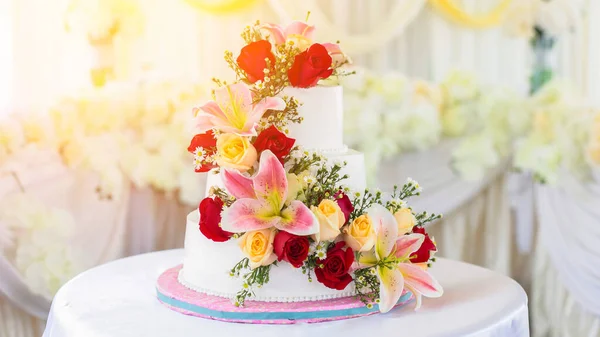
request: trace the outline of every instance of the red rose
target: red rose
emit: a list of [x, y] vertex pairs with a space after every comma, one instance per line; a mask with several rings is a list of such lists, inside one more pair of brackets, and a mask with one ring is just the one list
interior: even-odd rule
[[430, 260], [432, 250], [433, 252], [437, 251], [437, 248], [423, 227], [414, 226], [413, 229], [413, 233], [417, 233], [425, 235], [425, 240], [421, 246], [418, 250], [411, 254], [412, 258], [409, 260], [413, 263], [424, 263]]
[[287, 137], [284, 133], [280, 132], [275, 126], [271, 125], [271, 126], [260, 133], [257, 137], [253, 144], [259, 155], [262, 151], [269, 150], [279, 159], [282, 164], [284, 157], [288, 155], [295, 143], [295, 139]]
[[[314, 271], [318, 281], [326, 286], [326, 287], [339, 290], [343, 290], [352, 280], [352, 278], [348, 272], [355, 259], [353, 250], [349, 248], [345, 250], [341, 249], [345, 246], [345, 242], [341, 241], [327, 251], [327, 256], [325, 260], [317, 259], [317, 266]], [[322, 264], [322, 268], [318, 267]]]
[[207, 172], [213, 168], [217, 167], [214, 163], [207, 160], [216, 153], [216, 140], [212, 131], [209, 131], [203, 134], [198, 134], [194, 136], [189, 145], [187, 149], [190, 153], [194, 154], [195, 172]]
[[275, 253], [279, 261], [285, 260], [286, 261], [296, 268], [298, 268], [302, 266], [308, 255], [309, 246], [309, 242], [308, 238], [294, 235], [284, 231], [279, 231], [275, 236], [273, 244]]
[[273, 49], [269, 41], [263, 40], [259, 41], [253, 42], [243, 47], [236, 61], [238, 65], [246, 74], [249, 82], [254, 83], [259, 80], [263, 81], [265, 75], [264, 71], [267, 67], [266, 59], [270, 60], [271, 69], [275, 63], [275, 57], [271, 50]]
[[343, 213], [345, 217], [346, 222], [348, 221], [351, 213], [353, 212], [354, 208], [348, 196], [341, 191], [338, 191], [334, 196], [337, 203]]
[[213, 199], [211, 198], [206, 198], [201, 201], [199, 207], [200, 217], [199, 228], [203, 235], [210, 240], [217, 242], [223, 242], [229, 240], [233, 234], [222, 230], [220, 226], [221, 218], [221, 214], [223, 207], [223, 201], [218, 198]]
[[332, 59], [325, 47], [320, 44], [313, 44], [306, 50], [296, 56], [293, 65], [288, 71], [288, 79], [293, 87], [307, 88], [316, 86], [319, 80], [328, 78], [334, 70], [330, 68], [332, 64]]

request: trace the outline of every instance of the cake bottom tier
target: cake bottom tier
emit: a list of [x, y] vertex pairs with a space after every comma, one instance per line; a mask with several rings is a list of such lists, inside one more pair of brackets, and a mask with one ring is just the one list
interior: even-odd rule
[[[355, 297], [349, 297], [325, 300], [298, 302], [264, 302], [247, 300], [244, 307], [238, 307], [232, 304], [231, 300], [194, 291], [182, 285], [177, 279], [182, 265], [164, 271], [158, 280], [156, 288], [158, 300], [171, 309], [187, 315], [222, 321], [242, 323], [261, 324], [292, 324], [300, 322], [309, 323], [314, 323], [340, 320], [370, 315], [380, 313], [377, 304], [370, 308]], [[413, 297], [411, 293], [405, 291], [398, 302], [397, 306], [402, 306], [410, 302]]]
[[[245, 257], [239, 246], [238, 240], [234, 239], [224, 242], [214, 242], [206, 238], [199, 230], [199, 213], [197, 210], [190, 213], [187, 218], [185, 241], [185, 252], [182, 269], [179, 275], [180, 283], [194, 291], [231, 299], [235, 297], [238, 291], [243, 290], [243, 280], [239, 277], [230, 277], [230, 270], [241, 260]], [[261, 288], [255, 290], [254, 300], [268, 302], [298, 302], [348, 297], [353, 296], [355, 292], [353, 281], [343, 290], [331, 289], [318, 282], [313, 274], [313, 281], [309, 282], [307, 275], [303, 274], [301, 268], [294, 268], [290, 263], [280, 263], [270, 269], [270, 282]]]

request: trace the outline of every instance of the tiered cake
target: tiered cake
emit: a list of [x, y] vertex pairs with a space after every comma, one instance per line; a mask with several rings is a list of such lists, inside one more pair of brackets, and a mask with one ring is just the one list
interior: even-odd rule
[[422, 225], [438, 218], [437, 214], [413, 214], [405, 200], [420, 193], [419, 184], [409, 179], [402, 187], [395, 186], [390, 197], [385, 201], [381, 193], [365, 190], [365, 165], [363, 155], [346, 147], [343, 142], [342, 87], [318, 84], [332, 77], [350, 75], [343, 67], [350, 62], [336, 43], [313, 43], [314, 27], [302, 22], [294, 22], [286, 27], [270, 24], [248, 26], [242, 35], [246, 43], [235, 60], [231, 52], [224, 57], [239, 79], [233, 84], [217, 81], [212, 100], [194, 109], [194, 126], [197, 132], [187, 149], [193, 155], [196, 172], [209, 172], [207, 196], [187, 218], [184, 265], [169, 269], [159, 277], [156, 289], [159, 300], [174, 310], [190, 315], [233, 322], [285, 324], [300, 322], [320, 322], [386, 312], [415, 298], [419, 308], [421, 296], [439, 297], [443, 290], [427, 271], [437, 247]]

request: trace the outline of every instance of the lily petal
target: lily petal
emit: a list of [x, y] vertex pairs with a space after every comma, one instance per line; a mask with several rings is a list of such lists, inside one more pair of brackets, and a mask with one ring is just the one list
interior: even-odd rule
[[268, 97], [263, 99], [254, 105], [252, 113], [252, 119], [258, 122], [263, 115], [267, 110], [278, 110], [276, 111], [285, 110], [286, 104], [284, 100], [278, 97]]
[[216, 102], [210, 101], [200, 107], [194, 109], [196, 114], [194, 118], [195, 127], [194, 131], [198, 133], [204, 133], [218, 125], [226, 125], [227, 123], [226, 117]]
[[273, 39], [276, 44], [281, 44], [285, 43], [285, 37], [283, 28], [280, 25], [267, 23], [261, 25], [260, 28], [267, 31]]
[[291, 35], [298, 35], [310, 40], [312, 40], [315, 30], [315, 25], [308, 25], [307, 23], [300, 21], [294, 21], [286, 27], [284, 32], [286, 37], [288, 37]]
[[403, 235], [398, 238], [396, 242], [395, 252], [395, 256], [401, 259], [408, 259], [410, 256], [410, 254], [418, 250], [421, 246], [425, 239], [425, 235], [417, 233], [412, 233], [414, 234]]
[[413, 295], [415, 299], [415, 306], [414, 310], [416, 311], [417, 310], [421, 307], [422, 303], [422, 295], [413, 288], [409, 286], [409, 285], [405, 283], [405, 285], [406, 289], [410, 291]]
[[435, 298], [442, 296], [443, 292], [443, 289], [439, 283], [426, 271], [415, 265], [408, 263], [399, 263], [398, 269], [404, 277], [404, 281], [408, 287], [412, 288], [416, 292], [426, 297]]
[[391, 310], [396, 305], [402, 294], [404, 287], [404, 281], [402, 273], [397, 269], [390, 269], [383, 267], [378, 267], [377, 269], [380, 282], [380, 298], [379, 309], [381, 313], [385, 313]]
[[279, 220], [279, 216], [273, 216], [273, 210], [270, 209], [268, 204], [256, 199], [238, 199], [229, 207], [222, 212], [221, 228], [226, 231], [233, 233], [238, 233], [265, 229], [273, 227]]
[[255, 130], [258, 123], [267, 110], [284, 110], [286, 106], [285, 100], [278, 97], [268, 97], [255, 104], [248, 116], [246, 122], [244, 126], [244, 130]]
[[243, 175], [237, 170], [221, 169], [221, 179], [227, 191], [231, 194], [237, 199], [248, 198], [256, 198], [255, 192], [253, 186], [252, 179], [247, 177]]
[[360, 256], [357, 262], [358, 262], [358, 269], [374, 266], [378, 261], [373, 250], [369, 250], [371, 251], [362, 252], [361, 251]]
[[375, 226], [375, 230], [377, 235], [377, 239], [375, 245], [375, 252], [378, 260], [388, 257], [394, 248], [398, 234], [397, 223], [392, 213], [383, 206], [378, 204], [373, 204], [366, 212], [371, 218]]
[[257, 197], [267, 201], [271, 204], [274, 209], [281, 210], [286, 199], [287, 195], [288, 184], [285, 170], [282, 164], [270, 150], [266, 150], [261, 153], [258, 172], [254, 178], [253, 176], [253, 187]]
[[306, 236], [317, 233], [319, 230], [319, 224], [316, 217], [313, 212], [311, 212], [309, 208], [301, 202], [297, 200], [291, 202], [289, 206], [281, 212], [281, 220], [275, 224], [276, 228], [283, 230], [289, 233], [301, 236]]
[[256, 130], [252, 128], [246, 128], [250, 115], [253, 111], [252, 100], [252, 95], [250, 90], [244, 83], [238, 83], [236, 84], [228, 85], [215, 90], [216, 101], [225, 116], [228, 125], [230, 125], [240, 135], [256, 135]]

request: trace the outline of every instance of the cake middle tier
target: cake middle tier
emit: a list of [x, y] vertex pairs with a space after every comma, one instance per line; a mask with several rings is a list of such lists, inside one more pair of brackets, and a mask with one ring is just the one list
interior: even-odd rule
[[[203, 236], [198, 227], [199, 219], [199, 211], [194, 211], [188, 215], [185, 236], [185, 252], [183, 266], [179, 275], [179, 282], [188, 288], [199, 292], [221, 297], [234, 298], [238, 291], [243, 290], [243, 281], [241, 277], [235, 278], [230, 275], [230, 270], [245, 257], [240, 248], [237, 239], [232, 239], [226, 242], [214, 242]], [[269, 281], [264, 287], [255, 289], [255, 295], [247, 300], [252, 301], [279, 302], [300, 302], [354, 296], [354, 283], [350, 283], [343, 291], [328, 288], [317, 281], [313, 273], [313, 282], [309, 282], [307, 275], [303, 274], [301, 268], [294, 268], [290, 263], [283, 262], [271, 267]]]

